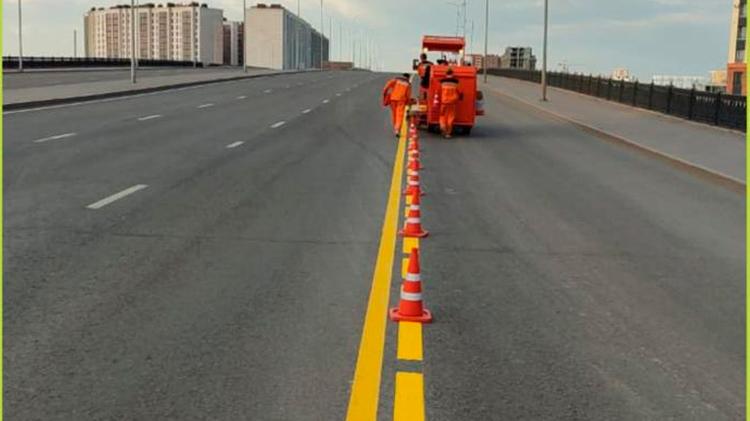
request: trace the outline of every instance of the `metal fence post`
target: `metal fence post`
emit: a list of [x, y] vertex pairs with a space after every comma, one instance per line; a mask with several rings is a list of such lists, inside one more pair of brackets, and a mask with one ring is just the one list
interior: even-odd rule
[[653, 100], [654, 86], [654, 82], [652, 81], [649, 87], [648, 100], [648, 107], [649, 109], [653, 109]]
[[619, 81], [620, 85], [618, 102], [622, 103], [624, 98], [624, 91], [625, 83], [624, 79]]
[[633, 106], [637, 106], [637, 100], [639, 87], [639, 83], [638, 80], [636, 80], [633, 85], [633, 95], [632, 104]]
[[667, 95], [666, 114], [671, 114], [673, 89], [673, 84], [672, 86], [671, 82], [668, 88]]
[[596, 97], [600, 97], [601, 85], [601, 76], [597, 76], [596, 89]]
[[579, 81], [578, 92], [583, 93], [583, 84], [584, 76], [582, 72], [579, 76]]
[[688, 107], [688, 118], [689, 120], [693, 120], [694, 105], [696, 98], [696, 93], [695, 86], [693, 86], [690, 92]]
[[722, 102], [722, 95], [720, 91], [716, 93], [715, 102], [714, 117], [713, 122], [714, 120], [714, 125], [719, 125], [720, 119], [720, 113]]
[[608, 77], [607, 94], [607, 100], [609, 100], [611, 99], [611, 95], [612, 81], [611, 76], [609, 79]]

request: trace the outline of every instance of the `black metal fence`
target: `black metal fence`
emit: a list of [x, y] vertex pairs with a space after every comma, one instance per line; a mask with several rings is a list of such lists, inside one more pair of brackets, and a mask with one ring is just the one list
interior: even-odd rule
[[[62, 57], [36, 57], [23, 57], [23, 64], [24, 68], [52, 68], [75, 67], [125, 67], [130, 65], [130, 59], [104, 58], [84, 58]], [[152, 60], [153, 59], [140, 59], [138, 62], [139, 66], [163, 66], [186, 67], [194, 65], [192, 61]], [[18, 68], [18, 56], [3, 56], [3, 69], [9, 70]], [[203, 66], [199, 62], [198, 66]]]
[[[548, 72], [548, 85], [629, 105], [659, 112], [686, 119], [734, 129], [746, 130], [747, 110], [746, 97], [726, 94], [676, 88], [672, 86], [661, 86], [650, 83], [628, 82], [589, 75], [554, 72]], [[488, 69], [489, 74], [541, 83], [541, 71], [506, 69]]]

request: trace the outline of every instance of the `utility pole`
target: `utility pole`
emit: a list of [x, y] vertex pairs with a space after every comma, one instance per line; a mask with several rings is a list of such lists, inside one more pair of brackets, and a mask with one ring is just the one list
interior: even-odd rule
[[541, 81], [542, 87], [542, 101], [547, 101], [547, 55], [548, 33], [548, 0], [544, 0], [544, 24], [543, 47], [543, 64]]
[[130, 25], [131, 29], [130, 33], [131, 49], [131, 81], [134, 85], [137, 81], [136, 77], [135, 50], [136, 46], [135, 39], [135, 0], [131, 0], [131, 8]]
[[[242, 54], [243, 60], [243, 72], [246, 73], [248, 72], [247, 59], [247, 45], [246, 47], [247, 42], [247, 38], [246, 34], [247, 28], [247, 13], [246, 0], [243, 0], [243, 21], [242, 42], [243, 50]], [[297, 42], [299, 42], [299, 36], [297, 36]], [[299, 11], [299, 5], [298, 8]]]
[[339, 42], [338, 40], [339, 46], [339, 60], [343, 62], [344, 61], [343, 54], [343, 37], [342, 22], [340, 19], [339, 24]]
[[332, 17], [332, 15], [329, 15], [329, 46], [328, 50], [329, 54], [329, 61], [331, 60], [333, 48], [333, 42], [332, 44], [333, 38]]
[[18, 71], [23, 73], [23, 52], [22, 29], [22, 0], [18, 0], [18, 22], [19, 38], [18, 36], [19, 44], [19, 50]]
[[320, 69], [323, 70], [323, 52], [324, 34], [323, 36], [324, 28], [323, 6], [323, 0], [320, 0], [320, 21], [321, 25], [320, 26], [321, 30], [320, 37]]
[[485, 9], [485, 32], [484, 49], [483, 68], [483, 72], [484, 82], [486, 85], [487, 81], [488, 55], [488, 38], [489, 16], [489, 0], [486, 0]]
[[76, 58], [77, 58], [77, 30], [74, 29], [73, 32], [73, 57]]
[[191, 3], [192, 5], [192, 19], [191, 27], [192, 31], [191, 35], [192, 47], [191, 49], [193, 62], [193, 68], [197, 68], [197, 28], [196, 24], [197, 20], [197, 14], [195, 6], [195, 3]]

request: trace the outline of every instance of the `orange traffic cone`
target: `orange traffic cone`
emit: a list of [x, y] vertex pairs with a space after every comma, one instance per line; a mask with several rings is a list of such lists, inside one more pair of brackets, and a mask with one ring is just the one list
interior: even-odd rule
[[420, 191], [418, 190], [412, 193], [409, 211], [405, 223], [404, 229], [399, 231], [399, 235], [403, 237], [410, 237], [423, 238], [428, 236], [430, 233], [422, 229], [421, 222], [420, 197]]
[[429, 310], [425, 309], [423, 305], [419, 261], [419, 252], [417, 248], [412, 248], [409, 260], [407, 273], [401, 288], [399, 306], [391, 309], [389, 312], [390, 319], [394, 321], [408, 321], [424, 323], [430, 323], [432, 320], [432, 316]]
[[407, 187], [402, 194], [408, 196], [413, 196], [415, 193], [420, 196], [424, 196], [425, 194], [421, 189], [419, 177], [419, 172], [412, 170], [407, 170]]
[[408, 164], [407, 169], [411, 170], [416, 171], [423, 169], [423, 168], [420, 163], [419, 158], [412, 155], [410, 155]]
[[419, 151], [419, 142], [418, 137], [415, 136], [410, 139], [410, 142], [408, 146], [408, 150], [411, 152], [412, 151]]

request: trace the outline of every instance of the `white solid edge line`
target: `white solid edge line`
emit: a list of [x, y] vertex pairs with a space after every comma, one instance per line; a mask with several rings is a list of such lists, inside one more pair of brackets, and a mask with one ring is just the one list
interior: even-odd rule
[[40, 139], [35, 140], [32, 142], [37, 143], [41, 143], [49, 141], [62, 139], [74, 136], [78, 133], [71, 132], [73, 133], [69, 133], [52, 136]]
[[149, 186], [142, 184], [137, 184], [119, 192], [105, 198], [87, 206], [85, 206], [89, 209], [95, 210], [99, 209], [116, 201], [134, 193], [140, 190], [147, 188]]
[[158, 114], [154, 114], [156, 115], [151, 115], [138, 118], [138, 121], [145, 121], [162, 117], [162, 115]]
[[245, 143], [243, 142], [245, 141], [237, 141], [232, 143], [231, 143], [225, 146], [229, 149], [237, 147]]
[[280, 121], [276, 123], [275, 123], [269, 127], [276, 129], [274, 128], [278, 128], [284, 125], [285, 123], [285, 121]]
[[302, 114], [306, 114], [312, 111], [309, 108], [304, 110], [303, 109]]
[[198, 106], [197, 108], [201, 109], [202, 108], [206, 108], [214, 106], [216, 104], [210, 103], [206, 103], [208, 104], [203, 104]]

